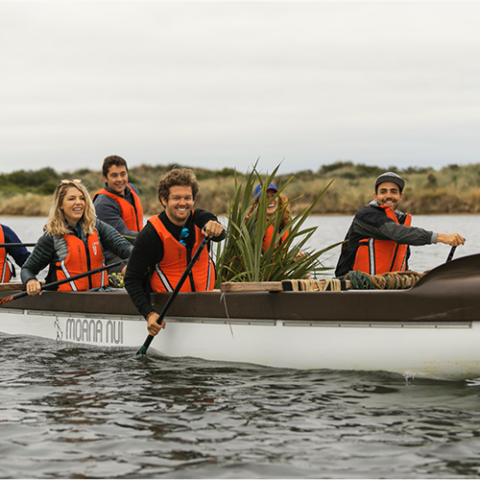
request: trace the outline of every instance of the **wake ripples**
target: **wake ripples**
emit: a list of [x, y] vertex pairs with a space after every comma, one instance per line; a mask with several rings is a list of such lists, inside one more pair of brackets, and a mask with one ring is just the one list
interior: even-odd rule
[[390, 374], [322, 371], [296, 371], [189, 359], [165, 359], [151, 355], [145, 358], [136, 357], [133, 350], [104, 351], [92, 348], [71, 348], [38, 339], [0, 336], [1, 379], [0, 400], [1, 455], [0, 476], [4, 478], [162, 478], [425, 478], [478, 477], [480, 470], [480, 431], [479, 385], [463, 383], [411, 380]]

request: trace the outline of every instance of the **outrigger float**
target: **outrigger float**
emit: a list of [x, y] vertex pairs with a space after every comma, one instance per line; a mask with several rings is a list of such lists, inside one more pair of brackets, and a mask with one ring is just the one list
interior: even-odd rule
[[[151, 349], [163, 355], [174, 357], [187, 356], [219, 361], [244, 362], [273, 367], [301, 369], [322, 369], [395, 372], [403, 375], [456, 380], [480, 378], [480, 255], [473, 255], [446, 263], [427, 273], [412, 288], [397, 290], [285, 291], [285, 283], [241, 284], [223, 284], [220, 291], [197, 293], [179, 293], [165, 317], [168, 326], [154, 338]], [[99, 293], [43, 292], [42, 296], [21, 298], [0, 307], [0, 332], [12, 335], [32, 335], [60, 342], [105, 347], [138, 349], [147, 334], [146, 323], [136, 310], [125, 291]], [[169, 293], [152, 294], [152, 303], [159, 313], [169, 298]], [[11, 295], [20, 285], [2, 284], [0, 298]]]

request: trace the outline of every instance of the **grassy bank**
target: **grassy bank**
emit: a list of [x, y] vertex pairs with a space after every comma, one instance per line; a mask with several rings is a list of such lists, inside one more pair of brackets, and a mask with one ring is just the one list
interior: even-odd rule
[[[463, 166], [451, 165], [440, 170], [413, 168], [399, 170], [394, 168], [384, 169], [375, 166], [355, 165], [350, 162], [338, 162], [323, 166], [317, 171], [303, 171], [277, 177], [276, 182], [280, 185], [293, 175], [294, 179], [284, 192], [291, 199], [295, 199], [292, 203], [292, 210], [294, 214], [313, 202], [331, 179], [335, 178], [333, 184], [314, 210], [313, 214], [353, 214], [372, 199], [375, 177], [388, 170], [398, 172], [406, 181], [405, 195], [401, 205], [402, 210], [415, 214], [453, 214], [480, 213], [480, 164]], [[100, 172], [86, 169], [59, 173], [49, 167], [35, 171], [19, 171], [8, 174], [0, 174], [0, 215], [47, 216], [52, 193], [61, 178], [80, 178], [92, 194], [104, 185]], [[227, 213], [229, 199], [234, 197], [234, 173], [232, 169], [217, 171], [202, 169], [194, 169], [201, 186], [196, 205], [220, 215]], [[138, 186], [145, 211], [147, 216], [161, 211], [155, 188], [160, 177], [171, 169], [173, 165], [142, 166], [130, 169], [130, 181]]]

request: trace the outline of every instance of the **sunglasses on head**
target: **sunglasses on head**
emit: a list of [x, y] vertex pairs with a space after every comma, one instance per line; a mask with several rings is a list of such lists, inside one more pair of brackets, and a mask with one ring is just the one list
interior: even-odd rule
[[77, 179], [69, 180], [71, 179], [63, 179], [65, 180], [60, 180], [59, 183], [60, 185], [69, 184], [78, 184], [82, 183], [81, 180]]

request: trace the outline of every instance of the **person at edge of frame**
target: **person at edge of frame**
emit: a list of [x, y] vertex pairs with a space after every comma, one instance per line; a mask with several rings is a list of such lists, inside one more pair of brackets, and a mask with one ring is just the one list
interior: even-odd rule
[[[143, 211], [137, 187], [133, 184], [129, 183], [127, 162], [121, 157], [116, 155], [106, 156], [103, 162], [102, 169], [102, 176], [105, 183], [104, 187], [95, 193], [92, 199], [95, 207], [97, 217], [114, 228], [131, 243], [133, 244], [136, 237], [143, 227]], [[116, 263], [121, 259], [111, 251], [107, 250], [104, 252], [106, 264]], [[109, 274], [121, 272], [123, 266], [117, 266], [107, 270]], [[111, 280], [115, 285], [115, 279], [111, 278]]]
[[[30, 252], [23, 246], [13, 247], [5, 246], [0, 248], [0, 283], [8, 283], [12, 277], [16, 276], [16, 272], [15, 267], [6, 255], [11, 256], [19, 267], [21, 268], [30, 255]], [[14, 231], [6, 225], [0, 224], [0, 244], [21, 244], [22, 242]]]
[[[157, 189], [159, 201], [164, 208], [163, 212], [150, 218], [137, 237], [125, 276], [125, 286], [132, 301], [141, 315], [145, 317], [148, 323], [148, 333], [154, 337], [165, 325], [165, 321], [158, 325], [159, 314], [153, 309], [149, 299], [149, 292], [173, 291], [191, 259], [195, 254], [205, 236], [210, 237], [215, 243], [225, 239], [225, 230], [213, 213], [200, 209], [193, 209], [199, 186], [193, 170], [184, 168], [174, 168], [160, 179]], [[206, 247], [202, 252], [180, 291], [184, 292], [213, 290], [215, 282], [215, 267]]]
[[442, 234], [411, 226], [411, 215], [395, 210], [402, 199], [405, 182], [400, 176], [392, 172], [387, 172], [382, 174], [376, 179], [375, 186], [374, 200], [358, 211], [345, 237], [346, 243], [343, 243], [335, 274], [338, 278], [353, 270], [360, 271], [371, 275], [408, 270], [408, 260], [410, 256], [410, 245], [421, 245], [441, 243], [456, 247], [465, 243], [465, 239], [459, 233]]

